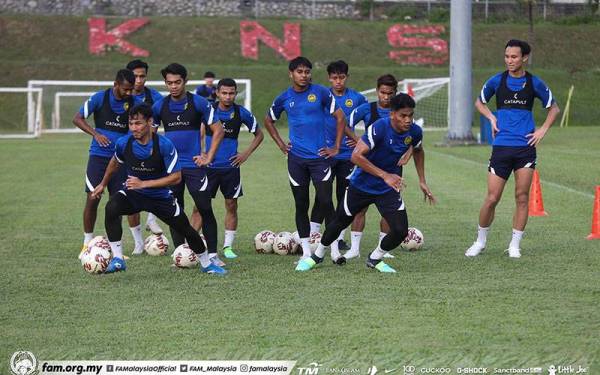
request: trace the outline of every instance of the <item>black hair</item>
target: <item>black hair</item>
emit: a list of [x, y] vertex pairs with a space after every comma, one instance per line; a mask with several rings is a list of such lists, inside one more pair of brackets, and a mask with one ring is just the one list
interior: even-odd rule
[[214, 74], [212, 71], [207, 71], [206, 73], [205, 71], [203, 78], [216, 78], [215, 72]]
[[529, 44], [525, 41], [520, 40], [516, 39], [512, 39], [507, 42], [505, 49], [509, 47], [519, 47], [521, 50], [522, 56], [525, 56], [530, 54], [531, 50], [531, 48]]
[[171, 74], [180, 75], [183, 80], [187, 80], [187, 72], [186, 68], [182, 65], [177, 63], [172, 63], [160, 71], [164, 79], [166, 79], [167, 74]]
[[405, 93], [400, 93], [391, 98], [390, 103], [390, 107], [391, 111], [397, 111], [404, 108], [412, 108], [414, 109], [416, 104], [413, 98], [409, 95]]
[[222, 78], [224, 79], [220, 79], [217, 85], [217, 89], [219, 89], [223, 86], [230, 87], [234, 87], [236, 90], [237, 92], [237, 85], [234, 79], [230, 78]]
[[135, 77], [134, 73], [130, 70], [126, 69], [122, 69], [117, 72], [115, 79], [115, 82], [119, 83], [128, 82], [133, 85], [134, 83], [135, 85]]
[[137, 117], [135, 116], [140, 115], [146, 120], [147, 120], [153, 117], [153, 113], [152, 106], [149, 104], [145, 102], [141, 102], [141, 103], [135, 105], [131, 108], [130, 109], [128, 113], [129, 117], [132, 118]]
[[328, 75], [335, 74], [343, 74], [347, 75], [349, 70], [348, 64], [344, 61], [343, 60], [340, 60], [332, 62], [327, 66], [327, 69]]
[[289, 64], [289, 71], [293, 71], [297, 69], [298, 67], [303, 66], [307, 67], [312, 70], [312, 63], [306, 57], [298, 56], [290, 61]]
[[142, 60], [137, 59], [131, 61], [127, 64], [126, 69], [133, 71], [135, 69], [139, 68], [143, 68], [148, 72], [149, 67], [147, 63], [142, 61]]
[[377, 80], [377, 88], [378, 88], [383, 85], [392, 87], [395, 89], [397, 88], [398, 82], [396, 78], [391, 74], [387, 74], [380, 76]]

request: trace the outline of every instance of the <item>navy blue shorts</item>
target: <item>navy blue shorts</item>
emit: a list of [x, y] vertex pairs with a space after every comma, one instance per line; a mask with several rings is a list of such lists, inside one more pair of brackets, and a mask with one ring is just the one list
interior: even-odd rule
[[[350, 185], [346, 191], [342, 205], [342, 206], [346, 216], [354, 216], [366, 207], [374, 203], [382, 216], [400, 211], [405, 211], [405, 206], [400, 193], [393, 190], [383, 194], [377, 195], [364, 192]], [[342, 208], [338, 207], [338, 211]]]
[[311, 179], [314, 184], [324, 182], [332, 182], [331, 160], [323, 158], [309, 159], [301, 158], [290, 153], [288, 153], [288, 175], [291, 186], [309, 186]]
[[176, 200], [173, 196], [166, 198], [149, 197], [134, 190], [125, 190], [121, 189], [115, 194], [122, 194], [126, 199], [130, 206], [126, 211], [134, 213], [143, 211], [150, 212], [154, 214], [161, 219], [165, 218], [166, 219], [178, 216], [183, 212]]
[[512, 171], [524, 168], [528, 168], [535, 169], [536, 163], [536, 148], [528, 146], [519, 147], [501, 146], [493, 146], [491, 156], [489, 162], [488, 171], [506, 180], [509, 178]]
[[353, 173], [356, 167], [350, 160], [345, 160], [331, 159], [331, 168], [337, 184], [341, 183], [348, 187], [351, 174]]
[[182, 179], [180, 183], [171, 187], [171, 189], [175, 195], [183, 191], [186, 186], [189, 192], [193, 193], [206, 191], [208, 187], [207, 172], [207, 168], [185, 168], [181, 170]]
[[[101, 183], [111, 158], [102, 157], [90, 154], [86, 170], [85, 191], [87, 193], [92, 192], [97, 185]], [[112, 177], [107, 186], [110, 195], [111, 194], [115, 193], [124, 187], [124, 183], [127, 178], [126, 168], [122, 165]]]
[[208, 168], [207, 173], [208, 186], [206, 191], [211, 194], [211, 198], [215, 198], [219, 188], [225, 199], [231, 199], [241, 197], [243, 194], [241, 181], [240, 168]]

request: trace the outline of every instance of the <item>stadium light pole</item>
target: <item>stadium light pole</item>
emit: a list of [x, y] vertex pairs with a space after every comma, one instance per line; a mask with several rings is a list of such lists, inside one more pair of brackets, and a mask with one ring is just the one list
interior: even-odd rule
[[450, 87], [451, 99], [449, 111], [449, 126], [445, 144], [450, 145], [472, 144], [476, 142], [471, 130], [473, 117], [472, 84], [472, 7], [471, 0], [451, 0], [450, 39]]

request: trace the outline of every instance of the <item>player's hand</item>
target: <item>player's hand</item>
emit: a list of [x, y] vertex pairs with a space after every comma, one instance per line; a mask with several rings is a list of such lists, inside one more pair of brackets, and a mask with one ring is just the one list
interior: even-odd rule
[[94, 134], [94, 138], [101, 147], [107, 147], [110, 145], [111, 141], [105, 136], [99, 133]]
[[528, 145], [534, 147], [538, 145], [544, 137], [547, 131], [547, 129], [543, 127], [540, 128], [536, 129], [535, 132], [526, 135], [527, 138], [529, 138], [528, 143]]
[[429, 201], [430, 204], [435, 204], [437, 201], [428, 186], [425, 182], [420, 182], [420, 187], [424, 195], [424, 201]]
[[204, 167], [211, 163], [210, 162], [210, 161], [207, 154], [205, 153], [200, 154], [202, 155], [198, 155], [193, 157], [193, 160], [197, 166], [202, 167]]
[[410, 160], [412, 156], [413, 152], [413, 146], [411, 145], [408, 150], [404, 153], [397, 163], [398, 166], [403, 166], [407, 164]]
[[358, 138], [355, 139], [347, 137], [346, 144], [348, 147], [353, 148], [355, 147], [358, 142]]
[[383, 177], [384, 182], [389, 186], [393, 188], [394, 190], [398, 192], [402, 191], [405, 187], [404, 179], [396, 174], [390, 173], [386, 173]]
[[239, 153], [236, 155], [231, 157], [229, 160], [231, 160], [231, 165], [235, 167], [237, 167], [239, 166], [247, 160], [249, 156], [245, 153]]
[[490, 120], [491, 125], [492, 129], [492, 136], [494, 139], [496, 135], [499, 131], [499, 129], [497, 125], [497, 119], [494, 115]]
[[337, 148], [328, 148], [327, 147], [319, 149], [319, 155], [327, 159], [333, 157], [339, 153], [339, 149]]
[[291, 141], [290, 143], [289, 140], [287, 144], [281, 143], [283, 144], [278, 144], [279, 149], [281, 150], [283, 154], [287, 156], [287, 155], [290, 149], [291, 151], [292, 146]]
[[91, 193], [91, 197], [94, 199], [100, 199], [105, 187], [103, 184], [98, 184]]
[[125, 185], [128, 190], [138, 190], [144, 188], [145, 184], [145, 182], [137, 177], [133, 176], [128, 176], [127, 181], [126, 179]]

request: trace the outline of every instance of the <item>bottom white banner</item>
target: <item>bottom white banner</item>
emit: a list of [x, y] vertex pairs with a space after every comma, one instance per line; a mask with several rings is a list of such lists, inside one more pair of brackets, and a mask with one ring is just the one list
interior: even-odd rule
[[254, 375], [289, 375], [297, 362], [295, 361], [177, 361], [60, 361], [44, 361], [40, 360], [37, 367], [39, 374], [76, 374], [81, 375], [85, 374], [106, 375], [147, 374], [176, 374], [195, 375], [199, 374], [208, 375], [213, 374], [218, 375], [231, 374]]

